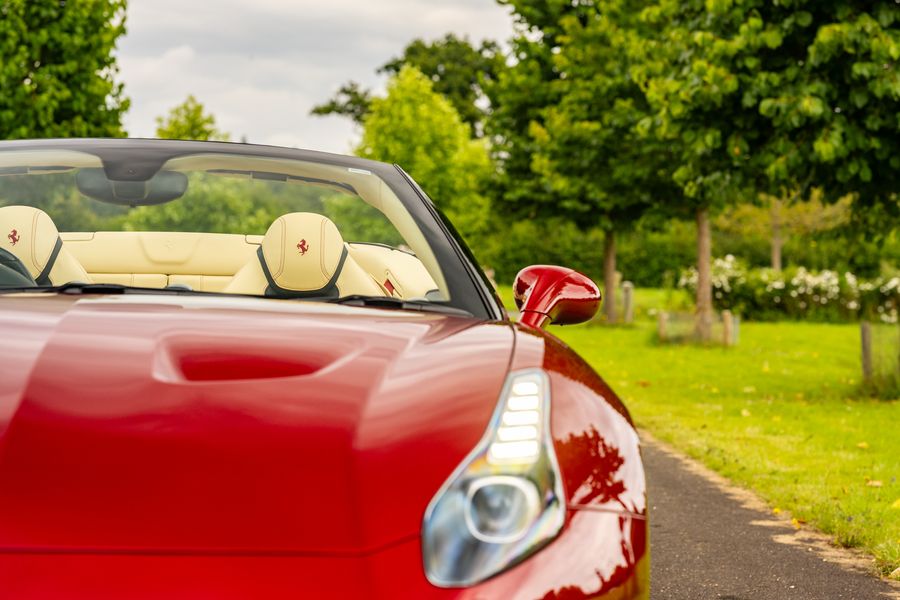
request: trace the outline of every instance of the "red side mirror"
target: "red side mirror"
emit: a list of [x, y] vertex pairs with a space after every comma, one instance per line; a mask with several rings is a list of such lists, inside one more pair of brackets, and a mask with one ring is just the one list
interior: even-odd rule
[[546, 265], [534, 265], [521, 270], [518, 274], [514, 286], [515, 301], [520, 313], [520, 322], [530, 327], [541, 328], [548, 319], [555, 324], [573, 324], [589, 321], [596, 313], [601, 303], [601, 295], [598, 286], [588, 277], [574, 270], [565, 267]]

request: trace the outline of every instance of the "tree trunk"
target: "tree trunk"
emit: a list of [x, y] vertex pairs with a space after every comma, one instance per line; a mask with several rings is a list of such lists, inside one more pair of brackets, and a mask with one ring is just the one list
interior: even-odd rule
[[608, 323], [614, 323], [617, 317], [615, 296], [616, 288], [616, 254], [615, 231], [611, 229], [605, 231], [604, 244], [603, 267], [604, 293], [603, 303], [604, 307], [604, 313]]
[[708, 208], [701, 208], [696, 212], [697, 235], [697, 256], [698, 282], [696, 296], [696, 309], [695, 332], [699, 341], [706, 342], [711, 341], [712, 333], [713, 307], [712, 302], [711, 263], [711, 237]]
[[771, 268], [777, 271], [782, 271], [782, 250], [784, 241], [782, 235], [782, 217], [781, 213], [782, 205], [781, 200], [773, 197], [771, 201]]

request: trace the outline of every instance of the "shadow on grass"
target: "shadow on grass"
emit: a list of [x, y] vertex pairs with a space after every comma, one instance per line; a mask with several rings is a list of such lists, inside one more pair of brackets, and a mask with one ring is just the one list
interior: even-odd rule
[[875, 377], [861, 384], [858, 391], [860, 397], [889, 401], [900, 400], [900, 374]]

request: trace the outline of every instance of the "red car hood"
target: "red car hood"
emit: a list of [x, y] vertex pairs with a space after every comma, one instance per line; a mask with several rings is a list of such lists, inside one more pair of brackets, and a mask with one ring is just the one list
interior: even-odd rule
[[510, 327], [451, 316], [260, 299], [152, 296], [70, 297], [41, 295], [0, 297], [0, 550], [49, 550], [217, 552], [363, 553], [418, 533], [425, 508], [433, 494], [484, 433], [508, 368], [514, 337]]

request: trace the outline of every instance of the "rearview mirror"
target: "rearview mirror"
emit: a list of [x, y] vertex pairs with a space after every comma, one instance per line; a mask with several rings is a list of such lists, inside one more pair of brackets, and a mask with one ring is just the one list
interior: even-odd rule
[[182, 197], [188, 186], [187, 176], [180, 172], [168, 171], [159, 171], [148, 180], [122, 181], [109, 179], [102, 168], [86, 168], [80, 170], [76, 175], [75, 181], [80, 193], [93, 199], [108, 203], [129, 206], [141, 206], [161, 204]]
[[563, 325], [580, 323], [590, 320], [596, 313], [601, 303], [601, 295], [598, 286], [588, 277], [572, 269], [549, 265], [533, 265], [521, 270], [516, 277], [514, 288], [515, 301], [520, 313], [520, 323], [535, 328], [541, 328], [549, 318], [551, 323]]

